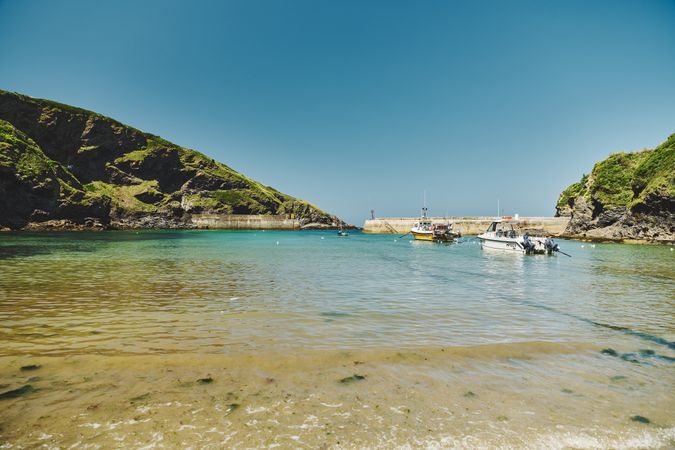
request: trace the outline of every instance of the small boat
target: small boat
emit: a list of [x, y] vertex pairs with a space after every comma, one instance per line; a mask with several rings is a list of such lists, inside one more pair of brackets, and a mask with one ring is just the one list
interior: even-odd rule
[[518, 252], [526, 254], [545, 254], [549, 255], [559, 251], [558, 245], [551, 238], [536, 236], [531, 236], [526, 232], [522, 235], [516, 221], [511, 221], [510, 217], [494, 220], [484, 233], [478, 236], [481, 244], [481, 248], [493, 249]]
[[442, 242], [451, 242], [462, 235], [458, 232], [454, 232], [452, 223], [448, 222], [444, 223], [433, 223], [431, 219], [427, 217], [427, 208], [424, 206], [419, 220], [412, 228], [410, 232], [413, 236], [415, 240]]
[[349, 236], [349, 233], [345, 230], [340, 227], [337, 232], [337, 235], [340, 236]]

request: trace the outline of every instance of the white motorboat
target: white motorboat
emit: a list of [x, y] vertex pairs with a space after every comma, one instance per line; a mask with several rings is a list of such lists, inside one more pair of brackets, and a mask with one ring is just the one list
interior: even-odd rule
[[550, 255], [559, 251], [558, 244], [555, 244], [552, 239], [546, 237], [536, 236], [530, 236], [527, 232], [522, 235], [516, 222], [506, 219], [497, 219], [491, 223], [487, 230], [482, 234], [478, 236], [482, 248], [519, 252], [526, 254], [546, 254]]

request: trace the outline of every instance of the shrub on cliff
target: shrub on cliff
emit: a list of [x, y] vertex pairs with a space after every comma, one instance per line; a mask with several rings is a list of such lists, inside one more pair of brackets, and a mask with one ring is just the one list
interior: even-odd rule
[[561, 193], [556, 206], [557, 215], [568, 215], [572, 217], [567, 231], [571, 234], [585, 233], [590, 230], [611, 227], [607, 232], [612, 235], [596, 237], [621, 238], [639, 238], [673, 240], [673, 216], [675, 212], [675, 133], [664, 142], [655, 149], [629, 153], [624, 152], [612, 154], [606, 159], [595, 164], [590, 175], [584, 175], [580, 181], [571, 185]]

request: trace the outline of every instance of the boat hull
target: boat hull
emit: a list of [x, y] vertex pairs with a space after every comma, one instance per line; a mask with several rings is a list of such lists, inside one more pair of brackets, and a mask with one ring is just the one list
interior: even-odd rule
[[477, 237], [480, 239], [481, 247], [483, 248], [524, 253], [524, 249], [523, 248], [516, 239], [492, 239], [479, 236]]
[[[485, 237], [483, 234], [478, 236], [482, 248], [487, 249], [500, 250], [510, 252], [527, 253], [525, 249], [521, 243], [521, 239], [517, 238], [497, 238]], [[550, 254], [550, 252], [545, 249], [543, 241], [536, 239], [532, 239], [532, 242], [536, 247], [528, 253], [532, 254]]]
[[454, 235], [436, 235], [432, 232], [424, 232], [410, 231], [415, 240], [427, 241], [444, 242], [452, 242], [457, 237]]
[[412, 231], [411, 233], [414, 238], [414, 239], [418, 240], [429, 241], [433, 241], [433, 234], [431, 233], [416, 232]]

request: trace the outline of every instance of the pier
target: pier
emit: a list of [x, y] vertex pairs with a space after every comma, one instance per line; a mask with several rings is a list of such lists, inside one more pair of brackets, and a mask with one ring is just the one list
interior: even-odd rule
[[284, 215], [251, 215], [229, 214], [192, 214], [191, 220], [196, 229], [219, 229], [242, 230], [261, 230], [265, 229], [272, 230], [299, 230], [301, 227], [298, 219], [290, 218]]
[[[385, 218], [366, 219], [363, 228], [363, 232], [368, 233], [379, 233], [402, 234], [409, 232], [412, 227], [419, 219], [418, 217], [391, 217]], [[570, 219], [569, 217], [519, 217], [517, 221], [520, 227], [524, 230], [535, 230], [548, 236], [558, 236], [562, 235]], [[432, 222], [445, 223], [449, 221], [454, 224], [454, 229], [465, 235], [478, 235], [485, 231], [490, 224], [496, 218], [492, 217], [431, 217]]]

